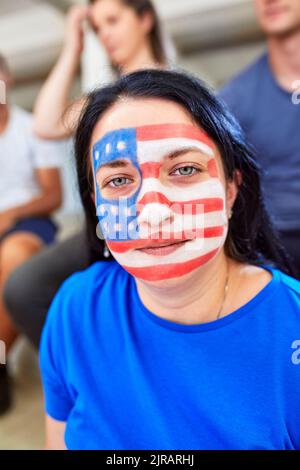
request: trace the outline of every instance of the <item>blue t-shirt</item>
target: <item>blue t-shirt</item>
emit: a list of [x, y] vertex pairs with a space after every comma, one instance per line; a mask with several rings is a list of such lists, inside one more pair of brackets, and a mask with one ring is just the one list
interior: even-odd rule
[[255, 147], [258, 161], [263, 169], [262, 183], [265, 194], [266, 203], [270, 212], [274, 218], [275, 225], [282, 230], [295, 230], [300, 229], [300, 106], [292, 103], [292, 94], [282, 88], [277, 82], [270, 67], [267, 53], [265, 53], [252, 64], [240, 73], [224, 87], [220, 90], [219, 95], [226, 103], [242, 126], [250, 143]]
[[274, 274], [268, 284], [244, 306], [221, 318], [207, 323], [188, 325], [175, 322], [160, 317], [146, 308], [140, 299], [134, 278], [115, 261], [96, 262], [88, 269], [74, 274], [64, 282], [55, 297], [49, 310], [40, 345], [40, 362], [47, 414], [57, 420], [66, 421], [65, 443], [68, 449], [98, 449], [117, 450], [134, 449], [159, 450], [232, 449], [300, 449], [300, 282], [269, 266], [264, 266]]

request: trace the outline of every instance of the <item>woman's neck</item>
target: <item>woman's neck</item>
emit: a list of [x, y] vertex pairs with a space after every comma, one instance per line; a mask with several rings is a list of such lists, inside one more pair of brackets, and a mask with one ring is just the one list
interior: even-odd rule
[[[220, 251], [220, 254], [208, 264], [196, 270], [183, 278], [172, 279], [169, 283], [165, 282], [163, 286], [152, 284], [136, 279], [137, 289], [142, 302], [149, 310], [161, 317], [178, 323], [191, 324], [208, 322], [216, 319], [219, 310], [224, 299], [224, 294], [227, 275], [229, 271], [229, 280], [228, 285], [232, 284], [235, 267], [235, 262], [226, 257], [224, 253]], [[223, 306], [226, 308], [226, 301]]]
[[293, 83], [300, 78], [300, 28], [289, 35], [280, 37], [275, 36], [269, 38], [267, 42], [268, 46], [270, 64], [273, 72], [279, 84], [288, 91], [293, 91], [294, 89]]
[[[216, 320], [221, 306], [220, 318], [242, 307], [259, 293], [272, 279], [270, 271], [251, 264], [239, 262], [225, 256], [222, 250], [214, 259], [194, 272], [184, 278], [172, 279], [170, 283], [159, 286], [135, 279], [140, 298], [145, 307], [158, 316], [177, 323], [188, 324], [206, 323]], [[224, 297], [227, 274], [228, 274], [228, 291]]]
[[121, 66], [121, 74], [127, 74], [143, 68], [156, 68], [163, 65], [157, 63], [153, 54], [151, 46], [147, 44], [142, 46], [139, 50], [134, 56]]

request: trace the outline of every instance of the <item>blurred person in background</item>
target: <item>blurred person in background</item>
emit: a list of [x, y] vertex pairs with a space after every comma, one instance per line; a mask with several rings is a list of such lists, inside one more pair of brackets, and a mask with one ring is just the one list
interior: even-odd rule
[[104, 47], [109, 58], [111, 67], [115, 73], [115, 77], [142, 68], [167, 67], [166, 47], [162, 42], [162, 29], [152, 3], [148, 0], [90, 0], [89, 5], [72, 7], [67, 17], [65, 41], [61, 54], [56, 64], [41, 90], [35, 103], [35, 131], [40, 137], [58, 139], [68, 137], [73, 135], [82, 109], [86, 98], [82, 97], [70, 104], [70, 93], [72, 84], [75, 80], [84, 46], [84, 40], [85, 22], [88, 22]]
[[[0, 157], [1, 161], [0, 182], [0, 340], [5, 343], [6, 354], [10, 351], [18, 332], [7, 312], [3, 299], [3, 287], [9, 275], [20, 265], [54, 241], [57, 227], [49, 215], [60, 206], [62, 201], [62, 192], [59, 167], [60, 163], [55, 144], [37, 138], [32, 132], [32, 118], [31, 114], [17, 106], [9, 103], [7, 98], [4, 103], [0, 104]], [[7, 364], [0, 364], [0, 414], [4, 413], [9, 407], [11, 402], [10, 383]], [[12, 77], [5, 59], [0, 55], [0, 79], [5, 86], [6, 95], [12, 84]], [[18, 297], [18, 291], [14, 291], [14, 296]]]
[[[72, 136], [85, 101], [85, 96], [70, 102], [71, 88], [76, 76], [84, 46], [84, 24], [87, 19], [105, 49], [114, 74], [119, 76], [141, 68], [163, 68], [170, 67], [175, 51], [170, 40], [164, 31], [152, 3], [148, 0], [92, 0], [89, 6], [73, 6], [67, 15], [64, 45], [58, 60], [41, 90], [35, 105], [35, 131], [39, 137], [50, 139], [64, 139]], [[99, 240], [97, 252], [93, 254], [89, 247], [85, 227], [79, 233], [58, 243], [34, 257], [14, 273], [8, 280], [5, 290], [5, 301], [9, 312], [21, 331], [38, 347], [41, 333], [51, 301], [63, 281], [74, 272], [86, 268], [94, 257], [99, 260], [107, 260], [112, 258], [103, 241]], [[13, 295], [18, 290], [18, 296]]]
[[266, 36], [267, 44], [267, 49], [258, 59], [235, 77], [220, 91], [220, 96], [229, 106], [242, 125], [247, 135], [248, 139], [256, 149], [259, 161], [264, 171], [262, 180], [267, 204], [275, 223], [281, 234], [283, 242], [297, 272], [297, 276], [300, 277], [300, 136], [299, 128], [300, 122], [300, 105], [293, 100], [295, 86], [300, 79], [300, 0], [254, 0], [255, 11], [260, 25]]

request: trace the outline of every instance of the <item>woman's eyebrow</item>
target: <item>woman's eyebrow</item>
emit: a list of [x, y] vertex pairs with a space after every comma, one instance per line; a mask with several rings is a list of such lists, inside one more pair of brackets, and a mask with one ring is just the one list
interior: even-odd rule
[[207, 155], [202, 152], [201, 151], [198, 147], [194, 146], [187, 146], [189, 147], [185, 147], [175, 150], [173, 150], [166, 154], [163, 158], [164, 162], [166, 160], [172, 160], [189, 152], [190, 151], [196, 151], [202, 155], [206, 157]]
[[99, 165], [98, 170], [99, 170], [103, 168], [118, 168], [125, 167], [131, 164], [129, 162], [125, 160], [117, 159], [118, 160], [113, 160], [109, 162]]
[[[190, 151], [196, 151], [203, 156], [206, 157], [207, 155], [202, 152], [201, 151], [198, 147], [194, 146], [189, 146], [181, 148], [172, 150], [162, 157], [164, 161], [168, 160], [172, 160], [176, 158], [181, 156]], [[123, 168], [128, 166], [131, 164], [129, 161], [121, 159], [116, 159], [118, 160], [113, 160], [102, 164], [98, 166], [97, 172], [101, 170], [103, 168]]]

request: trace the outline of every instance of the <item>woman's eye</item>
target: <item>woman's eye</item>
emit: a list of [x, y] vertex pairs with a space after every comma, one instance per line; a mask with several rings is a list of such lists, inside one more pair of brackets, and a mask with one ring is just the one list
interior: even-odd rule
[[131, 182], [131, 180], [127, 178], [123, 177], [118, 177], [113, 179], [108, 182], [108, 186], [115, 188], [118, 187], [122, 186]]
[[[178, 168], [171, 174], [176, 174], [176, 172], [179, 172], [179, 175], [182, 176], [190, 176], [200, 171], [198, 168], [191, 166], [185, 166]], [[178, 176], [178, 173], [177, 174]]]

